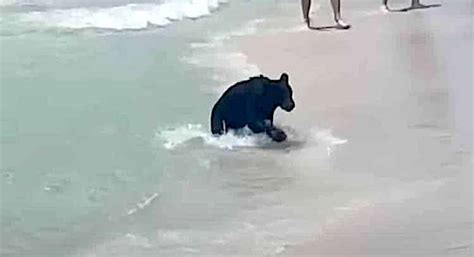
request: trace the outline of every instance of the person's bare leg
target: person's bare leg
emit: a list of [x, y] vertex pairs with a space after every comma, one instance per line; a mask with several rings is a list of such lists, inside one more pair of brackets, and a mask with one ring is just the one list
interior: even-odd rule
[[385, 10], [389, 11], [390, 10], [388, 6], [388, 0], [383, 0], [383, 6], [385, 9]]
[[302, 9], [303, 15], [304, 20], [308, 27], [309, 29], [310, 27], [310, 22], [309, 15], [311, 4], [311, 0], [301, 0]]
[[345, 23], [341, 18], [340, 7], [340, 0], [331, 0], [331, 4], [333, 9], [334, 14], [334, 18], [337, 25], [335, 26], [339, 29], [349, 29], [350, 27], [350, 25]]

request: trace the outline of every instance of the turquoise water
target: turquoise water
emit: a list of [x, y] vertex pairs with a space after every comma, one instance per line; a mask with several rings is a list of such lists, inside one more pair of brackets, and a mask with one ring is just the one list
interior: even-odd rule
[[[260, 73], [259, 68], [249, 62], [236, 43], [239, 36], [278, 30], [299, 31], [305, 28], [300, 16], [299, 1], [197, 0], [140, 1], [122, 0], [93, 1], [89, 0], [9, 1], [1, 1], [0, 31], [1, 137], [1, 256], [113, 256], [117, 257], [152, 256], [280, 256], [289, 247], [306, 242], [322, 231], [321, 227], [344, 215], [350, 216], [371, 203], [381, 201], [401, 201], [411, 194], [439, 187], [438, 181], [414, 182], [407, 185], [383, 176], [375, 181], [374, 169], [362, 174], [371, 159], [361, 159], [360, 170], [344, 169], [334, 163], [334, 155], [348, 140], [334, 136], [329, 129], [305, 126], [304, 130], [297, 131], [288, 124], [281, 124], [289, 134], [290, 142], [277, 146], [257, 135], [212, 137], [208, 130], [209, 111], [223, 89], [231, 83]], [[368, 1], [345, 2], [347, 20], [355, 23], [376, 15], [383, 15], [376, 3]], [[365, 141], [345, 151], [346, 164], [364, 153]], [[386, 167], [397, 166], [384, 174], [398, 174], [399, 160], [390, 155]], [[325, 11], [316, 10], [315, 21], [323, 15], [329, 16], [328, 1], [319, 1]], [[370, 130], [361, 132], [358, 139], [374, 139]]]
[[[138, 39], [121, 35], [97, 36], [41, 34], [32, 36], [24, 40], [12, 39], [3, 40], [4, 55], [2, 66], [6, 75], [2, 79], [2, 125], [12, 130], [2, 146], [2, 166], [12, 174], [12, 185], [4, 187], [3, 215], [23, 218], [22, 225], [35, 230], [58, 225], [58, 216], [64, 225], [103, 210], [102, 204], [116, 201], [134, 190], [143, 190], [159, 180], [160, 172], [159, 165], [163, 158], [152, 150], [149, 140], [157, 126], [161, 124], [175, 123], [179, 120], [205, 119], [206, 109], [197, 109], [185, 103], [204, 103], [209, 100], [194, 87], [186, 87], [193, 75], [171, 77], [179, 65], [178, 60], [168, 57], [178, 55], [165, 48], [170, 43], [150, 35], [143, 35]], [[119, 174], [122, 170], [134, 178], [147, 178], [143, 181], [122, 184]], [[174, 99], [183, 99], [182, 104]], [[190, 94], [179, 94], [185, 90]], [[168, 60], [165, 66], [162, 60]]]
[[[168, 256], [188, 254], [207, 248], [209, 253], [221, 250], [203, 242], [230, 231], [239, 218], [233, 217], [244, 202], [229, 193], [216, 196], [220, 186], [203, 187], [218, 170], [211, 162], [222, 150], [237, 145], [254, 145], [259, 139], [250, 138], [242, 141], [232, 136], [223, 141], [213, 141], [207, 131], [209, 111], [223, 85], [255, 73], [258, 69], [246, 64], [243, 55], [224, 49], [223, 42], [233, 36], [251, 33], [262, 18], [261, 12], [272, 13], [269, 2], [233, 1], [219, 4], [215, 1], [196, 1], [200, 5], [183, 7], [184, 0], [148, 3], [140, 1], [142, 5], [130, 6], [128, 1], [107, 1], [98, 6], [89, 1], [17, 2], [2, 2], [1, 37], [1, 143], [2, 201], [1, 206], [2, 256], [97, 256], [110, 256], [112, 252], [119, 256], [141, 256], [152, 253]], [[208, 143], [196, 142], [183, 150], [169, 151], [169, 142], [179, 144], [196, 136]], [[174, 3], [165, 10], [159, 8], [167, 3]], [[200, 8], [208, 3], [210, 8]]]

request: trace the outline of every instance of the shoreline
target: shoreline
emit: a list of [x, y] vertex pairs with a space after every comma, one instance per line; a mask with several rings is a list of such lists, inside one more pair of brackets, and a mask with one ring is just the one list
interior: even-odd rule
[[[366, 17], [348, 31], [317, 32], [313, 31], [280, 32], [262, 35], [251, 35], [240, 38], [240, 47], [251, 63], [256, 64], [265, 75], [275, 79], [283, 72], [289, 73], [297, 107], [292, 113], [277, 112], [276, 120], [292, 126], [295, 130], [303, 131], [315, 126], [331, 128], [339, 135], [350, 140], [335, 155], [331, 164], [336, 171], [373, 179], [373, 185], [384, 183], [385, 179], [396, 181], [398, 186], [392, 195], [369, 200], [359, 208], [349, 210], [348, 215], [326, 221], [322, 231], [307, 242], [286, 249], [282, 256], [467, 256], [472, 255], [472, 133], [467, 132], [472, 124], [472, 90], [458, 85], [472, 85], [472, 61], [465, 52], [472, 52], [472, 37], [467, 37], [469, 27], [465, 27], [471, 17], [464, 4], [456, 3], [431, 10], [398, 14], [382, 13]], [[457, 44], [456, 50], [450, 46], [455, 40]]]

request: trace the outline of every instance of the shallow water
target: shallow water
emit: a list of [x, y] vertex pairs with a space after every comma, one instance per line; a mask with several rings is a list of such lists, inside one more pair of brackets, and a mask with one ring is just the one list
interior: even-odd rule
[[[146, 1], [110, 0], [99, 3], [90, 0], [38, 1], [3, 1], [0, 21], [1, 51], [1, 170], [2, 174], [1, 233], [1, 256], [113, 256], [275, 256], [321, 232], [328, 219], [351, 214], [373, 202], [398, 202], [424, 191], [434, 190], [444, 184], [443, 179], [405, 183], [391, 177], [375, 179], [369, 174], [349, 173], [335, 166], [336, 153], [351, 154], [351, 141], [325, 127], [312, 125], [304, 130], [295, 129], [291, 124], [280, 122], [289, 135], [288, 143], [274, 144], [264, 136], [232, 133], [216, 139], [208, 131], [209, 110], [221, 92], [231, 83], [259, 73], [259, 67], [250, 63], [234, 42], [239, 36], [278, 30], [300, 30], [300, 16], [288, 16], [287, 7], [299, 11], [297, 2], [287, 1], [276, 5], [271, 1], [194, 1]], [[380, 14], [377, 6], [365, 11], [356, 11], [349, 14], [353, 19]], [[367, 4], [349, 6], [363, 10]]]
[[[242, 219], [249, 194], [258, 194], [261, 187], [276, 191], [285, 179], [262, 174], [262, 182], [253, 186], [245, 185], [244, 181], [252, 180], [252, 173], [261, 169], [274, 170], [272, 162], [259, 163], [258, 159], [265, 155], [277, 156], [301, 147], [302, 141], [276, 147], [263, 137], [248, 135], [243, 138], [231, 135], [217, 139], [208, 134], [208, 112], [220, 92], [230, 83], [258, 73], [258, 68], [247, 63], [246, 58], [232, 43], [233, 38], [255, 32], [265, 18], [260, 15], [264, 10], [269, 14], [279, 8], [267, 10], [268, 3], [241, 1], [176, 1], [104, 1], [99, 5], [91, 1], [2, 1], [2, 17], [0, 21], [1, 51], [1, 114], [2, 230], [1, 251], [4, 256], [63, 256], [67, 255], [94, 256], [142, 256], [145, 252], [167, 256], [204, 253], [217, 253], [223, 249], [243, 251], [252, 240], [240, 245], [240, 240], [260, 227]], [[259, 242], [255, 254], [272, 251], [274, 242], [270, 239], [268, 244]], [[256, 159], [245, 160], [250, 152]], [[260, 205], [257, 199], [252, 208]], [[253, 163], [247, 167], [240, 164]], [[252, 11], [241, 12], [251, 7]]]

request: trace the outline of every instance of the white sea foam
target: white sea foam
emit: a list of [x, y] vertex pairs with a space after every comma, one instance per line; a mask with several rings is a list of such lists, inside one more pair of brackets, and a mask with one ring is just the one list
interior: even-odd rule
[[[217, 137], [213, 135], [200, 124], [189, 124], [178, 127], [158, 130], [156, 137], [161, 143], [164, 148], [171, 150], [184, 145], [197, 139], [202, 140], [204, 144], [223, 149], [230, 149], [246, 147], [265, 147], [272, 143], [271, 139], [267, 137], [264, 133], [254, 134], [247, 128], [237, 131], [230, 131], [227, 134]], [[329, 129], [314, 129], [309, 131], [309, 135], [300, 136], [305, 138], [299, 138], [296, 140], [302, 140], [311, 141], [330, 150], [333, 146], [346, 143], [347, 139], [342, 139], [335, 137]], [[298, 135], [294, 135], [293, 131], [286, 131], [289, 135], [289, 139], [294, 139]]]
[[153, 193], [151, 196], [147, 197], [146, 197], [140, 202], [136, 203], [136, 209], [135, 207], [129, 210], [128, 209], [127, 215], [131, 215], [137, 212], [137, 211], [145, 208], [153, 202], [159, 195], [158, 193]]
[[266, 21], [263, 19], [255, 19], [246, 23], [238, 29], [227, 32], [218, 33], [211, 35], [207, 41], [201, 42], [192, 42], [190, 45], [191, 53], [180, 58], [185, 62], [199, 67], [213, 69], [214, 73], [213, 79], [223, 86], [215, 88], [215, 93], [220, 93], [231, 84], [243, 79], [260, 74], [261, 72], [258, 66], [249, 62], [248, 57], [240, 51], [239, 47], [233, 44], [233, 39], [237, 37], [254, 34], [258, 31], [258, 27]]
[[174, 21], [181, 20], [185, 18], [191, 18], [193, 19], [209, 15], [218, 8], [220, 4], [228, 1], [224, 0], [168, 0], [158, 4], [130, 4], [119, 6], [103, 8], [92, 7], [84, 8], [58, 9], [29, 12], [21, 15], [21, 20], [32, 23], [42, 25], [49, 27], [56, 27], [72, 29], [77, 29], [94, 28], [120, 30], [143, 29], [152, 26], [165, 26]]
[[137, 246], [145, 248], [151, 248], [152, 246], [149, 239], [143, 236], [137, 235], [131, 233], [127, 233], [125, 236], [126, 242], [131, 245], [133, 246]]
[[224, 149], [232, 149], [240, 147], [252, 147], [261, 146], [270, 143], [270, 139], [263, 134], [254, 135], [247, 129], [237, 132], [231, 131], [225, 135], [218, 137], [214, 136], [209, 132], [203, 128], [202, 124], [188, 124], [183, 126], [179, 126], [175, 128], [160, 130], [156, 133], [157, 138], [161, 141], [163, 146], [167, 149], [174, 149], [187, 143], [194, 139], [201, 139], [205, 144]]

